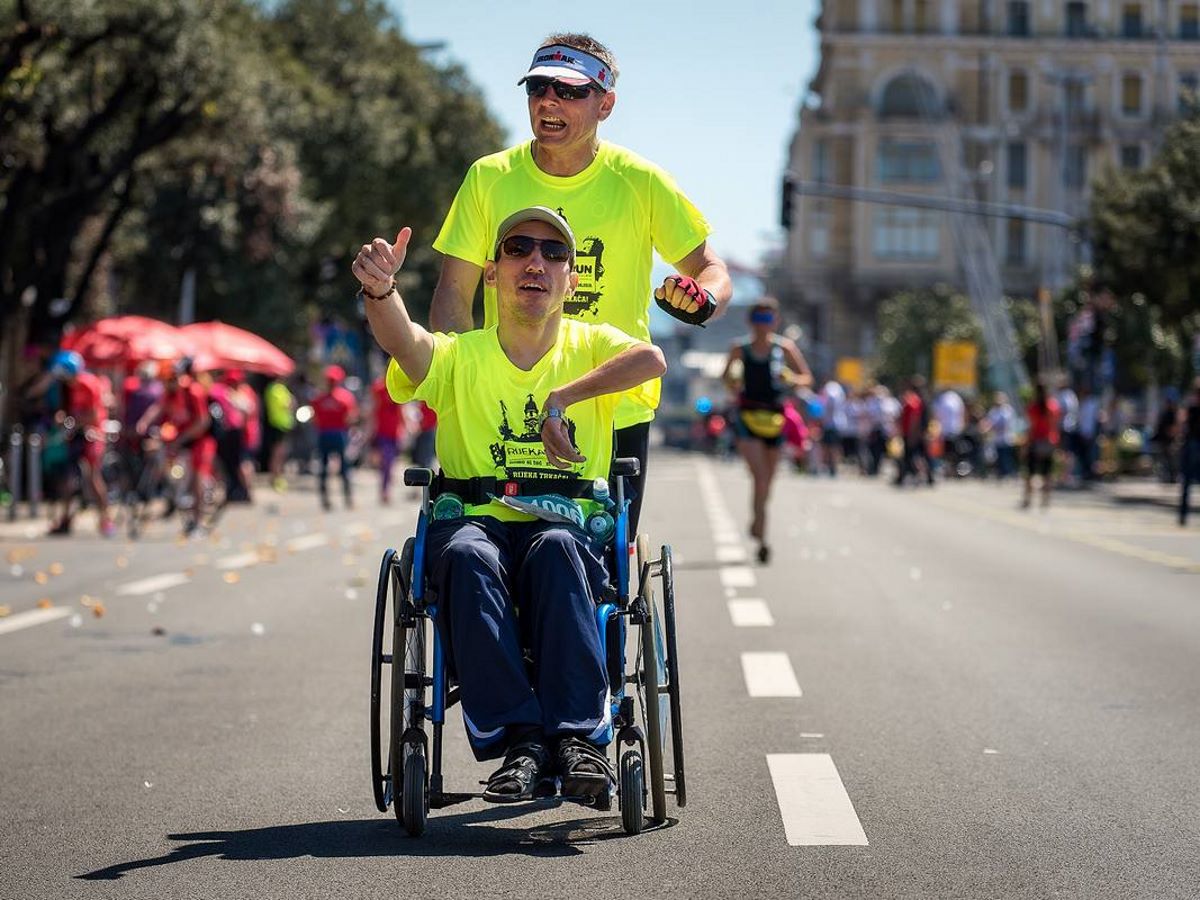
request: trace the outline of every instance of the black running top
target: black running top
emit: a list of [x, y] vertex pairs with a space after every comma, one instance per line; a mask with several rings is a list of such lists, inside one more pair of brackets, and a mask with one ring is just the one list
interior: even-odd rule
[[782, 346], [774, 341], [765, 358], [755, 354], [751, 341], [740, 346], [743, 368], [743, 386], [738, 402], [743, 408], [780, 409], [782, 397], [788, 390], [784, 381], [785, 360]]

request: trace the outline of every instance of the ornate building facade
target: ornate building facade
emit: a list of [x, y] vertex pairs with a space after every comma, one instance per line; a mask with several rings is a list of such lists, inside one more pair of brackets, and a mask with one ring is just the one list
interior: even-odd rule
[[[1170, 120], [1193, 101], [1200, 78], [1200, 1], [1182, 0], [825, 0], [820, 16], [821, 61], [800, 114], [800, 125], [791, 145], [789, 172], [796, 182], [974, 200], [1054, 211], [1077, 219], [1086, 212], [1091, 183], [1115, 169], [1146, 166]], [[781, 293], [802, 312], [818, 362], [828, 367], [837, 356], [870, 356], [875, 344], [875, 313], [880, 300], [898, 290], [941, 282], [963, 287], [963, 261], [950, 216], [942, 210], [821, 197], [793, 190]], [[1005, 292], [1030, 295], [1040, 286], [1060, 285], [1087, 256], [1086, 244], [1064, 228], [1013, 217], [983, 219]]]

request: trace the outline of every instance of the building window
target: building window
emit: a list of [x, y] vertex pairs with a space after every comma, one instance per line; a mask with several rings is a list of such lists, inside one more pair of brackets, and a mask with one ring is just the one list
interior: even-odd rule
[[939, 257], [940, 214], [930, 210], [888, 207], [876, 212], [874, 220], [873, 248], [875, 257], [882, 260], [911, 261], [924, 261], [935, 260]]
[[1078, 0], [1070, 0], [1066, 5], [1066, 34], [1070, 37], [1085, 37], [1088, 31], [1087, 22], [1087, 4]]
[[813, 151], [813, 174], [816, 181], [824, 183], [830, 181], [830, 163], [827, 139], [820, 139], [814, 142]]
[[810, 220], [809, 237], [809, 249], [811, 257], [816, 258], [827, 257], [829, 250], [830, 212], [823, 201], [817, 201]]
[[1142, 79], [1139, 73], [1126, 73], [1122, 76], [1121, 85], [1121, 111], [1124, 116], [1139, 116], [1142, 111]]
[[884, 183], [926, 183], [939, 181], [940, 177], [936, 146], [932, 142], [922, 141], [904, 141], [889, 139], [883, 139], [879, 146], [877, 171], [879, 180]]
[[1028, 74], [1023, 70], [1015, 70], [1009, 72], [1008, 83], [1008, 107], [1011, 112], [1020, 113], [1027, 111], [1029, 102], [1028, 93]]
[[915, 0], [915, 8], [916, 32], [924, 34], [932, 33], [936, 31], [933, 12], [933, 3], [929, 0]]
[[1186, 40], [1195, 40], [1200, 39], [1200, 4], [1190, 3], [1180, 6], [1180, 38]]
[[1066, 156], [1064, 162], [1063, 178], [1065, 186], [1071, 189], [1080, 190], [1085, 186], [1087, 179], [1087, 147], [1078, 143], [1067, 146]]
[[1008, 161], [1007, 176], [1007, 186], [1011, 189], [1024, 189], [1027, 185], [1027, 151], [1026, 144], [1022, 142], [1008, 143], [1007, 156]]
[[1030, 35], [1030, 27], [1029, 4], [1028, 0], [1009, 0], [1007, 7], [1007, 35], [1024, 37]]
[[1143, 36], [1142, 4], [1126, 3], [1122, 8], [1122, 36], [1128, 38], [1139, 38]]
[[1082, 119], [1086, 112], [1086, 86], [1083, 81], [1076, 79], [1065, 81], [1064, 88], [1065, 110], [1068, 121], [1076, 122]]
[[941, 111], [936, 90], [925, 78], [913, 73], [906, 73], [895, 77], [887, 84], [882, 93], [878, 113], [881, 118], [921, 118], [937, 116]]
[[1009, 218], [1006, 224], [1006, 240], [1005, 257], [1008, 265], [1024, 265], [1027, 260], [1026, 254], [1025, 223], [1022, 219]]
[[1128, 170], [1140, 170], [1142, 163], [1142, 147], [1138, 144], [1128, 144], [1120, 146], [1120, 162], [1121, 168]]
[[904, 12], [904, 0], [891, 0], [890, 7], [890, 13], [891, 17], [890, 26], [892, 31], [897, 32], [901, 32], [905, 31]]
[[1200, 89], [1200, 74], [1194, 72], [1180, 73], [1178, 87], [1178, 110], [1181, 115], [1187, 115], [1196, 108]]

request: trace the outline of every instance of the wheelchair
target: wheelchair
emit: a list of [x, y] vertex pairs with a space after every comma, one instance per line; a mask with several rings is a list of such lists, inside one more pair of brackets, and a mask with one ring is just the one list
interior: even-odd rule
[[[652, 557], [648, 538], [643, 534], [630, 546], [624, 479], [638, 474], [638, 459], [618, 459], [613, 467], [616, 530], [605, 551], [610, 584], [605, 596], [597, 599], [595, 620], [607, 661], [614, 737], [606, 751], [617, 775], [615, 789], [605, 796], [583, 800], [558, 796], [521, 801], [542, 806], [568, 801], [607, 811], [617, 801], [625, 833], [641, 833], [649, 801], [649, 817], [657, 826], [667, 822], [667, 794], [681, 808], [687, 805], [671, 547], [663, 544], [657, 559]], [[424, 834], [430, 811], [482, 797], [482, 792], [447, 791], [442, 766], [443, 730], [446, 712], [459, 701], [459, 688], [453, 684], [435, 622], [436, 606], [426, 600], [424, 577], [426, 531], [430, 523], [432, 470], [412, 467], [404, 472], [404, 484], [423, 488], [416, 535], [406, 540], [400, 552], [389, 548], [382, 557], [377, 590], [372, 641], [370, 723], [372, 782], [375, 804], [382, 813], [390, 808], [405, 831], [413, 837]], [[630, 595], [630, 557], [636, 555], [636, 591]], [[385, 667], [389, 667], [389, 697], [384, 697]], [[630, 625], [637, 628], [636, 644], [629, 645]], [[664, 756], [671, 753], [671, 771], [666, 771]], [[661, 604], [653, 586], [656, 578], [661, 588]], [[432, 640], [431, 665], [427, 665], [427, 646]]]

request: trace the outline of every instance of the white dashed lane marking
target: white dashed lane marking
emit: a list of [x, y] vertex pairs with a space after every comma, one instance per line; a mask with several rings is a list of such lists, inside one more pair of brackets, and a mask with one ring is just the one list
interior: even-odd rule
[[767, 627], [775, 625], [775, 621], [766, 602], [761, 599], [744, 598], [742, 599], [731, 599], [727, 601], [730, 617], [734, 627]]
[[286, 545], [287, 551], [292, 553], [315, 548], [327, 545], [330, 542], [328, 536], [324, 534], [313, 534], [299, 537], [289, 540]]
[[794, 846], [868, 845], [868, 840], [830, 754], [767, 754], [767, 762], [775, 790], [788, 844]]
[[182, 573], [168, 573], [160, 575], [153, 576], [119, 586], [116, 590], [117, 595], [128, 595], [137, 596], [162, 591], [186, 583], [190, 580], [188, 576]]
[[718, 570], [722, 586], [733, 588], [746, 588], [756, 586], [756, 577], [752, 569], [747, 566], [726, 566]]
[[741, 654], [741, 662], [748, 693], [751, 698], [767, 698], [800, 697], [802, 693], [788, 656], [785, 652], [746, 652]]
[[716, 546], [716, 558], [718, 562], [725, 563], [743, 563], [747, 561], [747, 554], [744, 548], [740, 546]]
[[216, 561], [215, 565], [217, 569], [228, 570], [244, 568], [257, 564], [260, 560], [260, 555], [256, 552], [247, 552], [239, 554], [225, 557]]
[[11, 615], [0, 620], [0, 635], [56, 620], [71, 614], [71, 609], [60, 607], [55, 607], [47, 609], [37, 609]]

